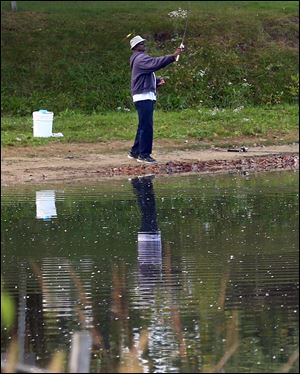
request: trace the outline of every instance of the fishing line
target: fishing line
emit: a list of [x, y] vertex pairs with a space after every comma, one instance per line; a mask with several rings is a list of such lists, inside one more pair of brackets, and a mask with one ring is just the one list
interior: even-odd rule
[[[185, 26], [183, 35], [180, 46], [178, 47], [183, 50], [185, 47], [184, 48], [184, 43], [183, 43], [185, 40], [187, 29], [188, 23], [188, 19], [190, 11], [190, 1], [188, 1], [187, 13], [186, 18]], [[178, 61], [180, 56], [179, 54], [176, 58], [176, 61]]]

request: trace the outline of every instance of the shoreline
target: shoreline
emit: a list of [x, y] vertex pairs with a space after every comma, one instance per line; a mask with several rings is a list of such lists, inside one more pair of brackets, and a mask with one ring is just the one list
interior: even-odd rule
[[19, 185], [77, 183], [83, 183], [100, 180], [107, 178], [114, 178], [140, 176], [148, 174], [163, 175], [222, 173], [235, 173], [248, 174], [252, 172], [280, 170], [299, 170], [299, 144], [270, 146], [249, 147], [246, 152], [230, 152], [223, 148], [198, 149], [194, 147], [181, 146], [160, 142], [155, 149], [154, 156], [159, 162], [154, 165], [145, 165], [127, 158], [128, 143], [124, 142], [116, 142], [110, 145], [104, 144], [58, 144], [50, 146], [7, 149], [2, 150], [1, 171], [1, 186], [6, 187]]

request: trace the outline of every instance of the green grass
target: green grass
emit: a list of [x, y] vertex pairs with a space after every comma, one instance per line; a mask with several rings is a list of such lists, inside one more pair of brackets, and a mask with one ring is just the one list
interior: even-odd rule
[[10, 2], [1, 2], [2, 16], [1, 50], [2, 54], [1, 73], [1, 110], [4, 115], [30, 115], [35, 110], [45, 108], [56, 113], [72, 110], [87, 114], [115, 111], [117, 107], [127, 107], [134, 111], [130, 94], [129, 43], [125, 36], [131, 32], [141, 34], [146, 37], [150, 54], [158, 56], [173, 52], [180, 42], [184, 27], [184, 21], [174, 22], [167, 14], [172, 10], [190, 7], [190, 14], [186, 39], [186, 51], [178, 64], [173, 64], [160, 72], [169, 77], [167, 85], [162, 88], [157, 105], [157, 109], [170, 111], [189, 109], [197, 109], [201, 106], [231, 108], [239, 106], [270, 105], [286, 103], [297, 104], [299, 83], [298, 66], [298, 1], [224, 1], [193, 1], [189, 2], [151, 1], [85, 1], [23, 1], [18, 3], [18, 13], [9, 12]]
[[[297, 141], [298, 121], [298, 105], [278, 105], [273, 106], [226, 109], [211, 109], [207, 108], [189, 109], [176, 112], [156, 111], [154, 119], [154, 129], [155, 138], [181, 140], [192, 139], [217, 141], [221, 139], [230, 139], [244, 137], [278, 137], [288, 134], [293, 134], [293, 141]], [[53, 132], [60, 132], [64, 133], [64, 138], [33, 138], [32, 129], [33, 124], [32, 117], [6, 116], [2, 117], [2, 131], [1, 142], [2, 146], [39, 145], [54, 142], [59, 143], [82, 142], [105, 142], [115, 140], [133, 140], [136, 130], [137, 114], [133, 112], [126, 112], [122, 111], [108, 112], [101, 114], [86, 115], [72, 111], [62, 112], [54, 116]]]
[[[145, 11], [160, 11], [165, 10], [169, 11], [179, 7], [184, 8], [189, 8], [193, 10], [199, 9], [203, 11], [210, 11], [222, 13], [226, 10], [230, 12], [234, 9], [249, 11], [266, 11], [275, 13], [284, 11], [286, 13], [298, 11], [298, 1], [231, 1], [159, 1], [159, 5], [157, 1], [95, 1], [22, 1], [17, 3], [18, 7], [18, 11], [32, 11], [58, 13], [86, 14], [101, 14], [105, 11], [107, 13], [112, 13], [128, 11], [136, 12], [137, 8], [141, 8]], [[1, 10], [10, 10], [10, 1], [1, 1]]]

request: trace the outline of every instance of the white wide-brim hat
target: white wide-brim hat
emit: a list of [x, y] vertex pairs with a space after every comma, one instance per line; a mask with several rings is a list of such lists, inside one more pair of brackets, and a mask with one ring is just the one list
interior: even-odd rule
[[130, 46], [132, 50], [137, 44], [138, 44], [146, 40], [147, 39], [144, 39], [140, 36], [138, 35], [134, 37], [130, 40]]

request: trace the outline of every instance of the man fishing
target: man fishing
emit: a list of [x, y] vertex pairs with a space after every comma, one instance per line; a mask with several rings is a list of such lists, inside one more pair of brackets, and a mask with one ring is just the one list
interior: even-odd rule
[[177, 48], [174, 54], [158, 57], [151, 57], [145, 53], [145, 39], [138, 35], [130, 40], [130, 47], [133, 52], [130, 59], [131, 75], [131, 91], [133, 99], [138, 115], [138, 126], [134, 143], [128, 154], [128, 157], [147, 164], [155, 164], [156, 160], [151, 157], [153, 141], [153, 114], [156, 101], [156, 93], [157, 87], [162, 86], [165, 82], [164, 78], [156, 77], [155, 72], [176, 61], [177, 56], [182, 52], [182, 48]]

